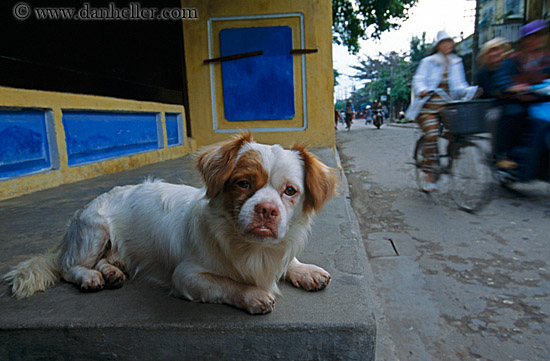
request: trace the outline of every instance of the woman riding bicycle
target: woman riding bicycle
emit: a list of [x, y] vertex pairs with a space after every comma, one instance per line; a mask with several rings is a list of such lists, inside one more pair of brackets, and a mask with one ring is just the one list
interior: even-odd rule
[[405, 117], [412, 119], [416, 119], [425, 136], [424, 161], [425, 178], [421, 189], [426, 192], [432, 192], [437, 190], [435, 183], [435, 175], [438, 165], [438, 141], [441, 120], [439, 113], [446, 101], [442, 96], [448, 92], [452, 98], [459, 98], [464, 96], [468, 91], [475, 88], [470, 87], [465, 78], [462, 59], [454, 53], [454, 40], [444, 31], [439, 31], [431, 55], [422, 59], [412, 81], [412, 88], [415, 95]]

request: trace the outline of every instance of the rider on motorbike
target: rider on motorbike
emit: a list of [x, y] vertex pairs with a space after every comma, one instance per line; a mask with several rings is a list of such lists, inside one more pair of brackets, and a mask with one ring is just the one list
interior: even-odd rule
[[380, 102], [379, 101], [375, 101], [372, 108], [373, 112], [373, 121], [375, 125], [379, 128], [382, 123], [383, 125], [384, 114], [384, 110]]
[[540, 172], [546, 167], [541, 167], [547, 153], [550, 134], [550, 119], [535, 115], [529, 110], [543, 102], [548, 102], [548, 98], [539, 97], [534, 91], [534, 87], [550, 77], [550, 54], [546, 49], [548, 38], [548, 22], [541, 20], [535, 20], [522, 27], [520, 31], [520, 49], [504, 61], [495, 75], [494, 82], [502, 94], [503, 106], [503, 114], [498, 123], [495, 139], [495, 152], [497, 159], [497, 167], [507, 171], [511, 171], [516, 173], [520, 181], [528, 181], [533, 179], [540, 178]]

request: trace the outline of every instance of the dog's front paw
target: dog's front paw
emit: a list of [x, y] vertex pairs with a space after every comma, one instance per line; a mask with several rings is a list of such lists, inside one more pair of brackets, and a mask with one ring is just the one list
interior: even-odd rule
[[90, 270], [82, 277], [80, 285], [80, 291], [85, 292], [95, 292], [103, 289], [105, 285], [104, 279], [101, 273], [94, 270]]
[[125, 274], [121, 270], [114, 266], [108, 265], [111, 267], [106, 267], [101, 270], [101, 272], [104, 278], [105, 282], [107, 288], [111, 288], [113, 289], [122, 287], [123, 284], [126, 278]]
[[243, 308], [247, 310], [250, 314], [266, 314], [271, 312], [275, 309], [276, 298], [273, 294], [258, 288], [251, 288], [244, 293], [243, 302]]
[[308, 291], [317, 291], [326, 288], [330, 282], [331, 278], [330, 274], [323, 269], [314, 265], [308, 264], [300, 264], [287, 270], [286, 280], [287, 280], [297, 287], [302, 288]]

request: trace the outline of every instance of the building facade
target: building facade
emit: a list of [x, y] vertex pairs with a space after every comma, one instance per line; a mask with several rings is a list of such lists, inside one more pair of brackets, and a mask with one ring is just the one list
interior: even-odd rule
[[525, 12], [523, 0], [479, 0], [480, 13], [478, 18], [479, 40], [480, 45], [496, 37], [502, 37], [512, 42], [516, 42], [519, 38], [519, 28], [523, 25]]
[[497, 37], [501, 37], [506, 39], [513, 43], [519, 41], [519, 30], [521, 26], [530, 21], [537, 19], [550, 19], [550, 0], [477, 0], [479, 3], [480, 13], [478, 18], [479, 40], [479, 44], [482, 45], [487, 41]]
[[0, 199], [6, 199], [39, 190], [186, 155], [201, 146], [225, 139], [235, 133], [251, 130], [258, 141], [286, 145], [299, 142], [315, 147], [334, 147], [332, 102], [333, 90], [331, 16], [331, 0], [278, 0], [274, 1], [212, 0], [119, 1], [83, 3], [61, 0], [48, 9], [42, 1], [2, 2], [0, 25], [5, 38], [0, 54]]

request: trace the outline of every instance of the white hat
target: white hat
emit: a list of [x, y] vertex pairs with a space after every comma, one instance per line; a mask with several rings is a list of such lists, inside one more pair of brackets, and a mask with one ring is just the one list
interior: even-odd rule
[[445, 30], [442, 30], [437, 33], [436, 40], [434, 44], [434, 47], [438, 47], [437, 46], [441, 41], [446, 40], [452, 40], [454, 41], [448, 34]]

